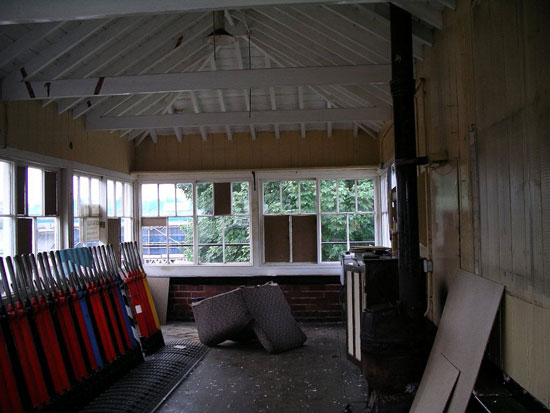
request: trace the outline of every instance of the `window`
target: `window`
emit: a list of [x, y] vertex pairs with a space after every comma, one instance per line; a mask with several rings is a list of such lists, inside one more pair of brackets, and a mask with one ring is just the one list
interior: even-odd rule
[[224, 183], [202, 182], [188, 182], [184, 183], [141, 184], [141, 210], [142, 214], [141, 236], [144, 259], [147, 264], [203, 264], [226, 263], [251, 263], [249, 193], [249, 182], [228, 182]]
[[57, 176], [56, 172], [45, 170], [41, 168], [18, 166], [16, 179], [17, 183], [17, 253], [41, 252], [56, 249], [59, 244], [59, 224], [57, 214]]
[[99, 245], [99, 240], [101, 185], [101, 180], [98, 178], [74, 175], [73, 178], [73, 203], [74, 223], [73, 227], [74, 247], [87, 246], [95, 246]]
[[120, 233], [121, 235], [120, 242], [127, 242], [133, 240], [133, 191], [132, 184], [128, 183], [124, 183], [119, 181], [107, 180], [107, 214], [109, 218], [120, 218]]
[[13, 195], [12, 190], [13, 186], [12, 171], [12, 164], [7, 162], [0, 161], [0, 188], [2, 188], [0, 191], [0, 256], [6, 256], [13, 255], [14, 249], [14, 221], [12, 197]]
[[[264, 262], [332, 262], [339, 261], [340, 254], [354, 246], [361, 245], [374, 245], [375, 238], [374, 181], [370, 179], [314, 179], [294, 181], [267, 181], [263, 183], [264, 257]], [[308, 220], [306, 215], [313, 215]]]
[[380, 222], [381, 228], [380, 245], [388, 247], [392, 246], [391, 245], [390, 235], [389, 220], [389, 214], [388, 191], [388, 174], [386, 169], [379, 177], [380, 183]]

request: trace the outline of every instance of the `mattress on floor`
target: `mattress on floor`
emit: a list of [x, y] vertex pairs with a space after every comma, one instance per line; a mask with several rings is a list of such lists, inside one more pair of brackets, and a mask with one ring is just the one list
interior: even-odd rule
[[290, 308], [279, 286], [273, 283], [268, 283], [260, 286], [242, 287], [192, 304], [200, 340], [205, 345], [215, 345], [227, 340], [241, 341], [251, 337], [251, 329], [264, 348], [271, 353], [277, 353], [301, 346], [306, 341], [306, 336], [292, 316]]

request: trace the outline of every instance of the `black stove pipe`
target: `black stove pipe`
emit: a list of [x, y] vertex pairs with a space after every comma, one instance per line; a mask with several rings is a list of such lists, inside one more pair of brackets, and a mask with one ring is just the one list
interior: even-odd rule
[[392, 79], [390, 83], [393, 102], [395, 154], [395, 162], [397, 186], [398, 241], [399, 297], [403, 312], [412, 319], [417, 320], [423, 317], [425, 303], [425, 281], [420, 271], [420, 266], [418, 225], [417, 162], [415, 128], [415, 116], [414, 103], [415, 83], [413, 69], [412, 38], [412, 31], [411, 14], [390, 3]]

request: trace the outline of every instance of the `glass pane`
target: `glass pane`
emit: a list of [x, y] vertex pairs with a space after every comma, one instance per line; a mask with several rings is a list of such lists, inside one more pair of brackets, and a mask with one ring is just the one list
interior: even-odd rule
[[363, 211], [367, 212], [374, 211], [374, 185], [373, 180], [357, 180], [357, 195], [358, 211]]
[[224, 237], [225, 244], [238, 243], [249, 243], [250, 236], [250, 232], [249, 217], [226, 217], [224, 222], [225, 238]]
[[118, 217], [122, 216], [123, 212], [123, 184], [120, 182], [116, 182], [115, 192], [116, 202], [116, 216]]
[[100, 183], [99, 179], [93, 178], [91, 180], [91, 209], [90, 214], [93, 216], [99, 216], [100, 202]]
[[36, 218], [37, 235], [36, 244], [37, 248], [37, 252], [48, 251], [56, 249], [56, 229], [57, 227], [56, 222], [56, 218]]
[[12, 219], [5, 217], [0, 219], [0, 256], [9, 256], [13, 254], [12, 246], [13, 242], [13, 238]]
[[383, 213], [381, 217], [381, 245], [387, 247], [391, 247], [390, 236], [388, 217], [389, 213]]
[[213, 183], [201, 183], [197, 185], [197, 213], [200, 215], [209, 215], [213, 214]]
[[321, 215], [321, 221], [322, 241], [325, 242], [346, 241], [346, 215]]
[[222, 217], [199, 217], [197, 231], [198, 229], [198, 241], [200, 244], [209, 243], [222, 243]]
[[294, 213], [298, 212], [298, 185], [296, 181], [281, 181], [282, 193], [282, 203], [284, 213]]
[[176, 216], [175, 192], [175, 188], [174, 184], [159, 184], [159, 216]]
[[250, 262], [250, 246], [238, 246], [232, 245], [225, 247], [225, 262]]
[[339, 212], [355, 212], [355, 180], [339, 180], [338, 183]]
[[80, 236], [81, 234], [81, 223], [80, 225], [81, 219], [77, 218], [73, 220], [73, 237], [74, 247], [79, 247], [83, 246], [83, 241]]
[[124, 185], [124, 207], [123, 216], [126, 217], [133, 217], [133, 189], [132, 184], [126, 183]]
[[169, 244], [193, 244], [193, 220], [190, 216], [189, 218], [169, 218], [168, 222], [169, 224]]
[[337, 212], [337, 205], [336, 198], [337, 196], [336, 181], [332, 180], [320, 180], [320, 190], [321, 194], [320, 199], [321, 207], [321, 211], [326, 212]]
[[355, 215], [349, 215], [349, 221], [350, 241], [374, 241], [375, 237], [374, 228], [374, 214], [359, 214]]
[[77, 176], [73, 176], [73, 213], [75, 217], [79, 217], [80, 215], [80, 211], [78, 199], [79, 199], [79, 177]]
[[11, 189], [10, 164], [6, 162], [0, 162], [0, 188], [2, 188], [0, 191], [0, 214], [5, 215], [9, 215], [11, 210]]
[[223, 257], [222, 246], [199, 246], [199, 263], [223, 263]]
[[157, 184], [143, 184], [141, 187], [141, 198], [142, 216], [149, 217], [154, 216], [158, 216], [158, 201]]
[[122, 218], [121, 221], [121, 238], [120, 242], [128, 242], [133, 240], [133, 223], [131, 218]]
[[[108, 179], [107, 184], [107, 194], [108, 216], [110, 217], [114, 217], [116, 213], [115, 202], [115, 185], [113, 181]], [[156, 185], [151, 185], [155, 187], [155, 197], [156, 195]], [[143, 187], [147, 186], [151, 186], [149, 185], [143, 185]], [[156, 207], [155, 210], [156, 212]], [[148, 215], [143, 215], [146, 216]]]
[[248, 214], [249, 209], [248, 192], [248, 182], [231, 182], [232, 200], [232, 214]]
[[264, 214], [277, 214], [281, 212], [280, 197], [280, 186], [279, 182], [264, 182], [264, 204], [263, 208]]
[[169, 263], [172, 264], [176, 264], [193, 263], [193, 247], [188, 246], [174, 245], [170, 245], [169, 250], [170, 254], [170, 258]]
[[28, 196], [28, 215], [34, 216], [38, 216], [43, 215], [43, 171], [40, 169], [28, 168]]
[[301, 213], [316, 213], [316, 181], [300, 181], [300, 203]]
[[340, 260], [340, 255], [346, 251], [346, 244], [342, 243], [337, 244], [322, 244], [322, 262], [334, 262]]
[[193, 209], [192, 188], [192, 184], [182, 183], [177, 183], [176, 186], [177, 215], [181, 216], [188, 215], [193, 215]]
[[167, 226], [151, 226], [149, 227], [142, 227], [142, 241], [144, 262], [148, 264], [162, 264], [167, 263]]
[[80, 190], [79, 194], [80, 200], [80, 216], [89, 216], [90, 212], [90, 182], [89, 178], [85, 177], [79, 177]]
[[[380, 204], [381, 212], [387, 212], [388, 210], [387, 185], [387, 173], [385, 173], [381, 176], [380, 181]], [[361, 197], [360, 192], [359, 190], [358, 193], [358, 197]], [[358, 202], [362, 202], [359, 199]]]

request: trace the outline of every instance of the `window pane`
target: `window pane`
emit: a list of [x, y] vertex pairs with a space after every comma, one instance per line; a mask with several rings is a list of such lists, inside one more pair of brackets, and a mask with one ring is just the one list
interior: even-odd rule
[[346, 215], [321, 215], [321, 221], [322, 241], [325, 242], [346, 241]]
[[200, 246], [199, 249], [199, 263], [223, 263], [223, 257], [222, 246]]
[[79, 247], [83, 246], [83, 240], [81, 240], [81, 219], [77, 218], [73, 220], [73, 237], [74, 247]]
[[5, 217], [0, 219], [0, 256], [8, 256], [13, 254], [12, 248], [13, 238], [12, 219]]
[[276, 214], [281, 212], [280, 197], [280, 186], [279, 182], [264, 182], [264, 205], [263, 209], [265, 214]]
[[88, 178], [84, 177], [79, 177], [80, 185], [80, 190], [79, 194], [80, 200], [80, 216], [89, 216], [90, 210], [89, 212], [90, 200], [90, 183]]
[[209, 215], [213, 214], [213, 183], [201, 183], [197, 185], [197, 213], [200, 215]]
[[222, 244], [222, 217], [199, 217], [197, 231], [198, 229], [198, 241], [200, 244], [209, 243], [215, 244], [217, 243]]
[[337, 244], [322, 244], [322, 262], [332, 262], [340, 260], [340, 255], [346, 251], [346, 244], [342, 243]]
[[[387, 212], [388, 210], [387, 185], [387, 173], [384, 173], [380, 178], [380, 204], [381, 212]], [[359, 192], [358, 193], [359, 198], [361, 196]]]
[[36, 244], [37, 248], [37, 252], [48, 251], [56, 249], [56, 218], [36, 218], [37, 235]]
[[0, 188], [2, 188], [0, 191], [0, 215], [9, 215], [11, 210], [11, 189], [10, 164], [6, 162], [0, 162]]
[[249, 243], [250, 236], [249, 235], [249, 230], [250, 226], [248, 217], [226, 217], [224, 224], [225, 236], [224, 240], [226, 244], [239, 243]]
[[118, 217], [122, 216], [123, 210], [123, 184], [120, 182], [116, 182], [115, 190], [116, 204], [116, 211], [115, 213], [117, 217]]
[[355, 215], [349, 215], [349, 221], [350, 241], [374, 241], [375, 237], [374, 232], [374, 214], [357, 214]]
[[374, 187], [373, 180], [357, 180], [357, 195], [358, 211], [374, 211]]
[[133, 220], [130, 218], [122, 218], [121, 221], [121, 238], [120, 242], [128, 242], [133, 240]]
[[316, 181], [300, 181], [300, 201], [301, 213], [316, 213]]
[[80, 211], [78, 199], [79, 199], [79, 177], [77, 176], [73, 176], [73, 213], [75, 217], [79, 217], [80, 215]]
[[239, 246], [231, 245], [225, 247], [225, 262], [250, 262], [250, 246]]
[[337, 207], [336, 198], [337, 196], [336, 181], [332, 180], [320, 180], [321, 204], [321, 211], [326, 212], [337, 212]]
[[41, 169], [29, 168], [28, 169], [28, 215], [34, 216], [38, 216], [43, 215], [43, 172]]
[[177, 183], [176, 186], [177, 215], [181, 216], [188, 215], [193, 215], [193, 209], [192, 188], [192, 184], [182, 183]]
[[174, 184], [159, 184], [159, 216], [175, 216], [176, 212], [175, 209], [175, 188]]
[[149, 217], [154, 216], [158, 216], [158, 201], [157, 184], [143, 184], [141, 188], [141, 192], [142, 216]]
[[172, 218], [168, 219], [169, 225], [168, 229], [169, 233], [169, 241], [170, 263], [178, 263], [193, 262], [193, 220], [190, 216], [189, 218]]
[[339, 180], [338, 183], [339, 212], [355, 212], [355, 180]]
[[91, 209], [90, 214], [93, 216], [99, 216], [100, 202], [100, 183], [99, 179], [93, 178], [91, 180]]
[[[115, 185], [113, 181], [108, 179], [107, 184], [107, 196], [108, 212], [108, 216], [110, 217], [114, 217], [116, 213], [115, 202]], [[155, 186], [155, 197], [156, 195], [156, 185], [152, 185]], [[143, 185], [143, 187], [148, 186], [150, 185]], [[155, 210], [156, 212], [156, 207]]]
[[142, 228], [142, 236], [143, 256], [145, 264], [162, 264], [167, 263], [167, 226], [146, 226]]
[[133, 188], [132, 184], [126, 183], [124, 185], [124, 207], [123, 216], [125, 217], [129, 217], [129, 218], [133, 217]]
[[282, 195], [283, 213], [298, 213], [298, 185], [296, 181], [281, 181], [282, 191]]
[[248, 191], [248, 182], [231, 182], [232, 202], [232, 214], [247, 214], [249, 210]]

